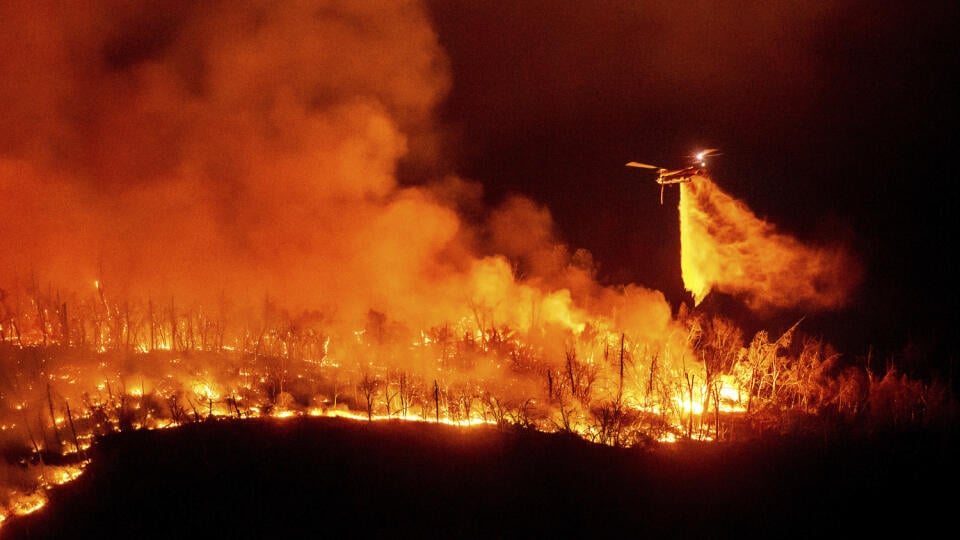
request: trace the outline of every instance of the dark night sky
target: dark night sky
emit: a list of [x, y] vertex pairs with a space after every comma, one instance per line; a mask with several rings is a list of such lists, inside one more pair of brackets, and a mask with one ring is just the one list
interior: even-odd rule
[[955, 2], [650, 2], [642, 1], [554, 2], [549, 1], [493, 2], [436, 0], [431, 7], [441, 43], [450, 57], [453, 85], [442, 114], [460, 149], [455, 161], [459, 173], [482, 182], [492, 203], [509, 193], [524, 193], [550, 209], [562, 237], [573, 247], [589, 248], [600, 265], [600, 277], [610, 283], [639, 283], [664, 292], [673, 306], [686, 299], [679, 270], [679, 240], [675, 189], [660, 207], [657, 186], [641, 173], [623, 166], [629, 160], [672, 166], [698, 147], [719, 147], [723, 153], [711, 164], [714, 181], [780, 230], [812, 243], [845, 240], [867, 268], [866, 279], [851, 309], [817, 318], [826, 335], [862, 352], [871, 344], [896, 350], [907, 343], [938, 348], [953, 328], [956, 266], [951, 257], [955, 170], [957, 84], [951, 79], [958, 70], [960, 5]]

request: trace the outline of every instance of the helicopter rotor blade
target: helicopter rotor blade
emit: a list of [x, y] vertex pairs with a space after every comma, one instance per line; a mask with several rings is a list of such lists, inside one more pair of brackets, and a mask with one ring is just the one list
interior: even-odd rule
[[651, 169], [659, 169], [659, 167], [647, 164], [632, 161], [628, 163], [625, 166], [632, 167]]
[[698, 159], [704, 159], [708, 157], [717, 156], [715, 155], [720, 155], [719, 150], [720, 149], [712, 148], [702, 150], [695, 155]]

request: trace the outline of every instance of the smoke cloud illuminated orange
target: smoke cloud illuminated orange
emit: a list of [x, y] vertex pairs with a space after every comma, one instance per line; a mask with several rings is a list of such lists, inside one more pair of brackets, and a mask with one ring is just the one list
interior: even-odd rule
[[[550, 212], [519, 198], [492, 212], [488, 225], [466, 223], [455, 210], [461, 202], [476, 197], [475, 185], [454, 178], [416, 187], [398, 185], [396, 170], [401, 159], [427, 162], [437, 158], [434, 110], [451, 84], [446, 61], [424, 7], [415, 2], [351, 2], [347, 4], [309, 1], [263, 6], [257, 2], [148, 4], [103, 2], [92, 10], [72, 4], [39, 8], [30, 3], [5, 3], [0, 14], [16, 32], [0, 37], [8, 59], [0, 69], [0, 217], [0, 281], [7, 290], [33, 286], [52, 287], [69, 302], [73, 292], [87, 293], [96, 279], [114, 299], [173, 299], [182, 306], [214, 306], [237, 327], [268, 298], [284, 311], [320, 310], [329, 324], [351, 329], [361, 326], [371, 308], [415, 328], [468, 316], [480, 301], [496, 312], [497, 322], [528, 328], [531, 323], [553, 320], [575, 330], [584, 323], [573, 302], [588, 303], [598, 315], [609, 308], [609, 295], [593, 282], [586, 253], [572, 253], [553, 236]], [[652, 296], [659, 312], [666, 300]]]

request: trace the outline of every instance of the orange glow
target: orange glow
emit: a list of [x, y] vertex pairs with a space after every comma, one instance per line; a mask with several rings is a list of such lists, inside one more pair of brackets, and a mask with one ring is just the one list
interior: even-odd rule
[[45, 506], [47, 502], [47, 496], [42, 492], [38, 491], [17, 498], [11, 505], [11, 510], [14, 515], [22, 516], [30, 514], [39, 510]]
[[31, 491], [22, 491], [18, 489], [13, 489], [8, 492], [6, 505], [0, 505], [0, 527], [9, 516], [24, 516], [35, 512], [43, 508], [48, 501], [47, 490], [74, 480], [82, 474], [88, 462], [84, 461], [76, 465], [54, 466], [47, 465], [42, 467], [31, 466], [27, 469], [36, 476], [36, 485]]
[[[627, 447], [653, 441], [720, 440], [753, 398], [777, 404], [777, 389], [764, 384], [781, 350], [766, 341], [751, 349], [736, 341], [707, 350], [692, 331], [701, 315], [676, 316], [664, 293], [634, 283], [603, 285], [591, 254], [558, 238], [550, 210], [523, 196], [510, 196], [496, 208], [484, 208], [483, 186], [454, 174], [401, 183], [397, 170], [446, 170], [439, 143], [448, 130], [436, 121], [452, 77], [427, 7], [407, 2], [307, 2], [203, 3], [202, 9], [166, 6], [163, 40], [137, 36], [140, 4], [114, 19], [106, 10], [92, 19], [85, 3], [59, 2], [57, 17], [37, 16], [30, 2], [0, 3], [0, 15], [26, 32], [0, 36], [7, 59], [0, 66], [4, 106], [0, 171], [0, 436], [25, 464], [49, 457], [82, 464], [97, 437], [134, 430], [166, 429], [207, 421], [326, 416], [368, 421], [415, 421], [570, 433], [599, 444]], [[778, 232], [704, 177], [689, 177], [683, 168], [669, 183], [679, 183], [682, 278], [698, 304], [713, 290], [744, 296], [752, 307], [840, 307], [848, 297], [851, 265], [841, 252], [811, 248]], [[76, 477], [74, 468], [22, 475], [18, 463], [0, 489], [19, 489], [0, 517], [29, 513], [44, 505], [44, 489]], [[111, 60], [104, 44], [128, 42], [159, 47]]]
[[720, 190], [708, 177], [696, 176], [693, 181], [680, 186], [680, 224], [682, 277], [686, 288], [698, 304], [713, 290], [742, 297], [751, 308], [758, 311], [802, 306], [809, 309], [819, 310], [839, 308], [847, 303], [859, 279], [860, 271], [856, 261], [840, 248], [825, 248], [809, 246], [788, 235], [778, 232], [774, 226], [758, 218], [741, 202]]

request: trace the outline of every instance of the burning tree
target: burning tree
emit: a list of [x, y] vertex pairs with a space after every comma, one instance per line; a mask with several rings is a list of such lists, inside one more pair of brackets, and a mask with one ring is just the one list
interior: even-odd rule
[[[882, 376], [845, 358], [819, 339], [802, 336], [799, 321], [774, 340], [763, 330], [746, 343], [741, 330], [729, 319], [689, 311], [682, 320], [683, 339], [658, 344], [597, 324], [567, 334], [562, 349], [543, 339], [542, 329], [517, 330], [507, 324], [480, 328], [470, 316], [416, 332], [374, 314], [363, 329], [340, 333], [323, 317], [273, 314], [256, 325], [231, 325], [193, 309], [169, 310], [165, 322], [145, 324], [155, 330], [134, 331], [137, 305], [149, 307], [152, 302], [120, 301], [121, 309], [102, 309], [107, 295], [98, 286], [94, 300], [76, 300], [76, 308], [58, 300], [56, 316], [25, 316], [7, 308], [4, 329], [15, 319], [17, 332], [6, 332], [0, 346], [1, 373], [0, 402], [5, 454], [38, 466], [70, 460], [82, 464], [85, 450], [96, 436], [118, 431], [172, 427], [192, 422], [298, 414], [351, 416], [368, 420], [411, 419], [468, 426], [476, 423], [571, 433], [608, 446], [633, 446], [680, 439], [717, 440], [749, 437], [762, 432], [815, 428], [816, 422], [842, 421], [874, 430], [944, 423], [955, 408], [944, 384], [908, 379], [891, 364]], [[44, 297], [32, 298], [22, 290], [30, 305], [44, 306]], [[215, 329], [216, 339], [204, 338], [200, 328]]]

